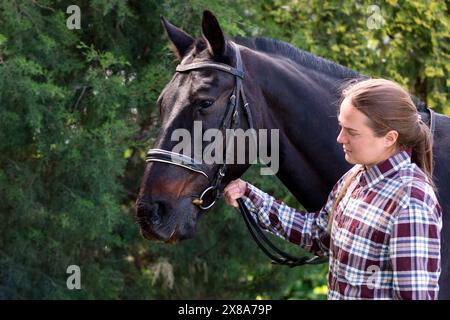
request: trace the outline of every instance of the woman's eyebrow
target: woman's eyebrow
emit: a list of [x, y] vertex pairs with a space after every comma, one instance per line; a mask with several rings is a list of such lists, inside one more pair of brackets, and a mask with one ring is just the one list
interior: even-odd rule
[[338, 120], [339, 125], [344, 128], [348, 130], [357, 132], [358, 130], [348, 127], [342, 126], [341, 122]]

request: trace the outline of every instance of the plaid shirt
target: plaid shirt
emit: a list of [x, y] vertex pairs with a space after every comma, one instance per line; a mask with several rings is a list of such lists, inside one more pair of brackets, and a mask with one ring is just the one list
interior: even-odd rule
[[[343, 176], [335, 185], [322, 209], [311, 213], [296, 210], [289, 207], [253, 186], [247, 183], [247, 189], [243, 199], [246, 205], [263, 228], [315, 254], [329, 256], [328, 291], [328, 299], [437, 299], [439, 287], [438, 282], [440, 271], [440, 236], [442, 211], [435, 194], [425, 175], [416, 164], [412, 163], [409, 152], [401, 151], [388, 159], [370, 168], [357, 164]], [[346, 179], [355, 170], [359, 170], [336, 209], [331, 235], [328, 231], [328, 218], [336, 198]]]

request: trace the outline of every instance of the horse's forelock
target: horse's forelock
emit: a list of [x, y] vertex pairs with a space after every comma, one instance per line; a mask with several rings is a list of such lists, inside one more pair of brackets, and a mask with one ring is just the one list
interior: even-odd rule
[[192, 46], [196, 50], [191, 51], [190, 58], [186, 59], [185, 61], [190, 63], [193, 58], [198, 58], [201, 60], [213, 59], [216, 63], [217, 62], [228, 64], [233, 60], [231, 55], [227, 52], [224, 56], [218, 57], [213, 57], [209, 52], [207, 49], [208, 47], [206, 42], [205, 39], [201, 38], [196, 38]]

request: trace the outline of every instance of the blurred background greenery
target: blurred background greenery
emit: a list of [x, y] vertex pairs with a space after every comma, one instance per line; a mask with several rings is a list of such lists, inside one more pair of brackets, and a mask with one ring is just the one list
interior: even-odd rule
[[[159, 125], [156, 98], [172, 76], [176, 63], [158, 19], [161, 14], [194, 36], [200, 36], [201, 13], [205, 9], [212, 9], [228, 36], [265, 36], [279, 39], [368, 75], [396, 80], [438, 112], [450, 115], [450, 107], [447, 102], [449, 82], [449, 13], [445, 1], [435, 0], [396, 1], [244, 0], [168, 0], [18, 1], [0, 0], [0, 299], [17, 299], [181, 299], [325, 299], [327, 265], [292, 268], [273, 266], [254, 245], [238, 213], [222, 202], [201, 220], [196, 238], [173, 246], [148, 242], [141, 237], [134, 219], [134, 205], [144, 167], [144, 150], [151, 146]], [[243, 177], [292, 206], [302, 207], [276, 178], [259, 175], [258, 167], [253, 167]], [[66, 268], [73, 264], [81, 266], [81, 290], [68, 290]], [[77, 4], [81, 10], [81, 29], [69, 30], [66, 26], [67, 6]], [[297, 255], [302, 251], [280, 240], [279, 244]]]

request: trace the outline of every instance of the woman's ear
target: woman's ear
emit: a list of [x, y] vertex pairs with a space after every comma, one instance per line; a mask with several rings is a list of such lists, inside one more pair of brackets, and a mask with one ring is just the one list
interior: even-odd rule
[[398, 135], [399, 135], [397, 131], [395, 130], [391, 130], [385, 135], [384, 140], [384, 142], [385, 146], [389, 148], [395, 145], [398, 139]]

